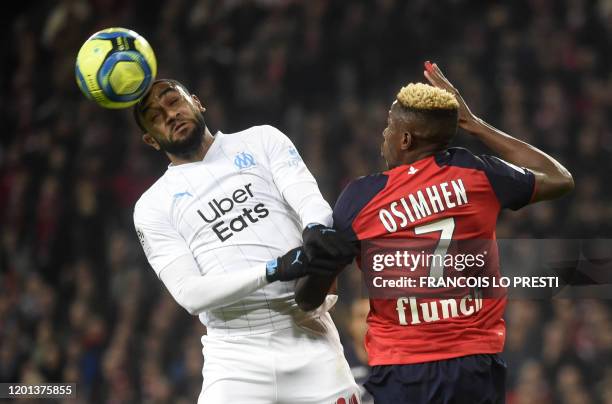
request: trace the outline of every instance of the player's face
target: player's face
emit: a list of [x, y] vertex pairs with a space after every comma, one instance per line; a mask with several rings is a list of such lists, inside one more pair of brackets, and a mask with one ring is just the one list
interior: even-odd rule
[[402, 132], [399, 127], [400, 123], [395, 117], [393, 111], [393, 105], [388, 114], [387, 125], [383, 132], [383, 142], [381, 146], [381, 155], [386, 161], [388, 168], [392, 168], [399, 165], [400, 143]]
[[[154, 85], [146, 99], [140, 113], [142, 122], [146, 130], [145, 141], [157, 149], [173, 154], [187, 154], [200, 146], [204, 134], [205, 126], [203, 115], [204, 109], [197, 98], [188, 94], [180, 87], [176, 86], [172, 83], [161, 82]], [[146, 139], [147, 134], [154, 139]]]

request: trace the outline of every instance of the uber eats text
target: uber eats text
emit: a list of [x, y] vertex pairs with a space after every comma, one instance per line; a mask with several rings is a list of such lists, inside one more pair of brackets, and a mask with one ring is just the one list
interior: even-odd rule
[[245, 203], [254, 196], [252, 190], [252, 184], [250, 183], [233, 191], [230, 196], [218, 199], [214, 198], [207, 203], [208, 209], [197, 210], [198, 214], [205, 222], [210, 224], [214, 223], [212, 229], [218, 238], [223, 242], [229, 239], [236, 233], [241, 231], [269, 215], [269, 210], [261, 202], [252, 207], [243, 207], [240, 211], [240, 215], [230, 220], [223, 218], [226, 214], [233, 211], [235, 207], [240, 208], [240, 205]]

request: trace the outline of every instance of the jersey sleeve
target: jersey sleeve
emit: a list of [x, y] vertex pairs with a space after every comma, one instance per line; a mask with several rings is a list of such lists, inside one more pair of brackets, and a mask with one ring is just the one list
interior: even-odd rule
[[183, 256], [173, 261], [157, 274], [175, 300], [193, 316], [216, 308], [223, 307], [236, 302], [268, 284], [266, 277], [265, 264], [261, 263], [253, 267], [245, 268], [229, 273], [200, 275], [197, 264], [192, 256]]
[[135, 229], [148, 261], [151, 266], [159, 277], [160, 272], [167, 266], [179, 258], [188, 255], [192, 255], [186, 242], [171, 224], [165, 214], [139, 201], [136, 205], [133, 216]]
[[353, 181], [346, 186], [337, 200], [333, 210], [333, 216], [334, 228], [351, 241], [358, 241], [359, 239], [353, 228], [353, 222], [362, 210], [380, 191], [384, 189], [387, 183], [388, 177], [383, 174], [375, 174], [368, 176], [359, 178]]
[[271, 126], [261, 126], [261, 138], [268, 164], [275, 184], [285, 200], [299, 216], [303, 227], [311, 223], [318, 223], [328, 226], [332, 226], [332, 209], [322, 196], [315, 179], [309, 171], [291, 140], [279, 130]]
[[513, 210], [517, 210], [529, 204], [533, 195], [535, 186], [535, 176], [532, 172], [525, 168], [519, 167], [494, 156], [484, 155], [479, 156], [483, 163], [483, 168], [495, 194], [502, 208], [508, 208]]

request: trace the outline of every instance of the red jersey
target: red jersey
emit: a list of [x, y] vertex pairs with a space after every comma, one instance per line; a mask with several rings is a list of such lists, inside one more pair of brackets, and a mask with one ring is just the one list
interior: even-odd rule
[[[433, 156], [377, 174], [359, 178], [351, 182], [341, 194], [334, 208], [334, 224], [337, 229], [354, 241], [378, 240], [403, 241], [414, 243], [427, 243], [439, 253], [459, 254], [465, 240], [488, 240], [490, 247], [482, 275], [499, 276], [499, 263], [495, 238], [495, 230], [498, 214], [502, 208], [518, 209], [529, 203], [534, 193], [535, 178], [532, 172], [491, 156], [477, 156], [463, 148], [451, 148]], [[381, 298], [370, 293], [370, 312], [367, 319], [368, 327], [365, 343], [370, 365], [411, 364], [452, 358], [474, 354], [497, 353], [503, 350], [505, 336], [504, 311], [507, 297], [484, 298], [477, 288], [459, 288], [460, 293], [448, 298], [424, 296], [417, 294]], [[431, 264], [418, 266], [419, 272], [446, 276], [452, 269], [445, 263], [435, 269]], [[364, 261], [359, 261], [362, 271], [371, 270], [363, 267]]]

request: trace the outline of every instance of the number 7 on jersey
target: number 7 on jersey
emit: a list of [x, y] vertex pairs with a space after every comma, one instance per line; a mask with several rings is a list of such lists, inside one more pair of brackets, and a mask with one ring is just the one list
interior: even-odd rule
[[442, 259], [433, 259], [429, 272], [429, 276], [437, 279], [438, 278], [442, 277], [444, 268], [443, 261], [444, 263], [444, 257], [450, 245], [455, 226], [454, 218], [450, 217], [436, 221], [420, 226], [414, 228], [415, 234], [419, 235], [428, 233], [441, 231], [440, 239], [437, 246], [434, 251], [434, 256], [442, 256]]

